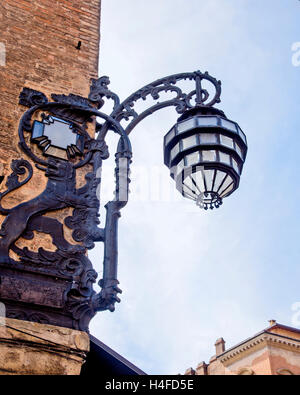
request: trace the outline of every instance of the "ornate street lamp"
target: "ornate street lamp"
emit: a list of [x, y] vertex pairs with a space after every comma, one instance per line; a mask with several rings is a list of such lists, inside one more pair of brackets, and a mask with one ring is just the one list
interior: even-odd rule
[[[164, 161], [169, 168], [178, 190], [186, 197], [195, 201], [198, 206], [205, 209], [220, 207], [223, 199], [237, 189], [247, 151], [246, 137], [238, 125], [227, 119], [222, 111], [213, 106], [220, 101], [221, 83], [208, 74], [197, 71], [192, 73], [183, 73], [165, 77], [147, 85], [131, 95], [121, 103], [117, 95], [108, 89], [109, 81], [108, 76], [93, 80], [88, 98], [72, 95], [51, 95], [53, 102], [40, 92], [25, 87], [20, 95], [20, 105], [31, 107], [22, 117], [19, 127], [19, 146], [31, 161], [23, 159], [13, 160], [11, 166], [12, 172], [6, 181], [7, 190], [0, 194], [0, 214], [6, 217], [0, 231], [0, 266], [1, 270], [0, 299], [5, 303], [7, 317], [36, 321], [88, 331], [89, 320], [99, 311], [108, 310], [113, 311], [115, 303], [120, 301], [117, 274], [117, 228], [121, 210], [128, 202], [129, 170], [132, 155], [129, 134], [139, 122], [156, 111], [173, 105], [180, 117], [175, 125], [164, 137]], [[115, 198], [104, 206], [107, 210], [105, 228], [99, 228], [99, 214], [100, 202], [98, 194], [102, 161], [108, 158], [108, 148], [104, 139], [110, 130], [120, 135], [116, 155], [116, 181]], [[33, 172], [32, 163], [48, 177], [47, 186], [42, 193], [33, 199], [8, 209], [1, 206], [1, 199], [9, 193], [21, 187], [31, 179]], [[97, 275], [86, 255], [86, 249], [92, 249], [96, 241], [104, 243], [103, 278], [98, 282], [102, 290], [97, 294], [93, 288]], [[48, 251], [41, 247], [36, 252], [27, 247], [21, 248], [16, 242], [21, 237], [29, 240], [34, 238], [34, 231], [50, 235], [57, 251]], [[136, 111], [135, 103], [148, 98], [159, 100], [162, 92], [173, 93], [173, 98], [157, 102], [141, 112]], [[62, 222], [46, 214], [71, 207], [73, 212]], [[78, 170], [88, 164], [89, 171], [85, 176], [85, 186], [77, 187]], [[195, 82], [195, 89], [185, 93], [177, 84], [185, 79]], [[114, 101], [113, 112], [109, 115], [100, 111], [106, 98]], [[102, 123], [96, 123], [96, 138], [91, 138], [87, 128], [96, 120], [102, 119]], [[65, 239], [63, 225], [72, 230], [72, 241]], [[212, 99], [202, 82], [210, 83], [215, 90]], [[122, 120], [130, 121], [125, 129], [121, 125]], [[12, 259], [11, 252], [19, 259]], [[28, 292], [33, 287], [35, 292]]]

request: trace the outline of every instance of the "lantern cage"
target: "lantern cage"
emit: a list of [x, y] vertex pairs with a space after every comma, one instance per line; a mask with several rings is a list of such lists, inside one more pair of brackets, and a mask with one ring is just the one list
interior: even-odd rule
[[164, 136], [164, 162], [169, 167], [171, 176], [175, 180], [177, 189], [186, 197], [195, 201], [198, 206], [206, 210], [220, 207], [224, 198], [232, 194], [239, 187], [239, 182], [247, 152], [247, 141], [245, 135], [237, 123], [227, 119], [223, 111], [212, 107], [199, 106], [185, 112], [178, 120], [174, 127]]

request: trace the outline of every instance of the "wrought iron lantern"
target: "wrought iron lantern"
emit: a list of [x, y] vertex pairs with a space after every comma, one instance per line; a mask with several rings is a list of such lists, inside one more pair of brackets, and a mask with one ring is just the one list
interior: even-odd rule
[[184, 113], [173, 128], [168, 132], [164, 139], [164, 162], [170, 168], [171, 176], [175, 180], [177, 189], [186, 197], [195, 201], [200, 208], [209, 209], [218, 208], [222, 203], [223, 198], [233, 193], [238, 187], [241, 174], [247, 151], [247, 144], [246, 137], [237, 123], [228, 120], [222, 111], [212, 107], [199, 106]]

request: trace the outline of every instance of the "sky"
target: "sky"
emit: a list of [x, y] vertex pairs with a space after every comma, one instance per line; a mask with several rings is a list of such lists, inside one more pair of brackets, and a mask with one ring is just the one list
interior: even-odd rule
[[[300, 191], [299, 183], [300, 81], [300, 0], [127, 0], [102, 0], [99, 75], [109, 75], [111, 83], [110, 89], [118, 94], [122, 100], [141, 87], [161, 77], [187, 71], [207, 71], [222, 82], [222, 101], [218, 106], [231, 119], [239, 124], [247, 136], [249, 149], [239, 188], [219, 209], [207, 212], [196, 207], [193, 202], [180, 196], [163, 161], [163, 137], [177, 121], [178, 115], [173, 108], [163, 110], [142, 121], [130, 134], [133, 150], [130, 202], [123, 210], [119, 225], [119, 282], [123, 293], [114, 313], [108, 312], [97, 313], [90, 326], [91, 333], [148, 374], [177, 374], [210, 359], [215, 353], [214, 344], [219, 337], [224, 337], [227, 349], [268, 326], [268, 320], [275, 319], [280, 323], [300, 327], [299, 205]], [[113, 189], [113, 159], [116, 141], [113, 135], [108, 138], [112, 158], [103, 165], [101, 222], [104, 226], [105, 213], [103, 207]], [[101, 278], [103, 247], [99, 244], [89, 255]]]

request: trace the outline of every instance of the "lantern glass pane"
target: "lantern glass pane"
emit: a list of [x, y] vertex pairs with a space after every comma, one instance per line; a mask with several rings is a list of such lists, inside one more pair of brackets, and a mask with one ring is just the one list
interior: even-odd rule
[[231, 185], [233, 182], [233, 180], [228, 174], [227, 177], [221, 187], [219, 191], [220, 194], [222, 194], [224, 190], [226, 190], [230, 184]]
[[215, 171], [213, 170], [204, 170], [204, 174], [206, 183], [206, 191], [212, 191], [212, 187]]
[[202, 133], [198, 136], [200, 136], [200, 143], [203, 144], [215, 144], [216, 142], [216, 136], [215, 134], [207, 133]]
[[192, 176], [189, 176], [185, 178], [184, 182], [183, 182], [185, 186], [187, 186], [193, 193], [197, 193], [197, 190], [194, 182], [192, 178], [190, 177]]
[[184, 165], [184, 160], [183, 159], [178, 163], [177, 168], [177, 175], [182, 169], [183, 171]]
[[179, 143], [174, 147], [172, 148], [171, 153], [171, 160], [173, 160], [177, 154], [178, 154], [180, 149], [179, 148]]
[[247, 141], [246, 136], [242, 131], [241, 136], [245, 144], [247, 145]]
[[197, 188], [199, 191], [200, 192], [204, 192], [205, 190], [204, 181], [201, 169], [199, 167], [199, 170], [192, 174], [191, 177], [192, 177], [194, 181], [197, 186]]
[[219, 153], [220, 157], [220, 162], [222, 162], [226, 164], [231, 165], [230, 158], [230, 156], [229, 155], [224, 153], [220, 151]]
[[223, 197], [229, 193], [230, 192], [231, 192], [234, 186], [233, 182], [232, 184], [228, 185], [230, 186], [226, 188], [228, 189], [223, 190], [221, 194], [219, 195], [222, 197]]
[[42, 137], [44, 133], [44, 125], [43, 123], [38, 121], [34, 121], [32, 135], [32, 139], [38, 139]]
[[222, 118], [221, 121], [223, 127], [228, 129], [234, 132], [237, 132], [236, 125], [236, 124], [230, 121], [226, 120]]
[[191, 118], [187, 120], [179, 123], [177, 126], [178, 133], [181, 133], [194, 128], [195, 126], [195, 118]]
[[222, 135], [220, 135], [220, 140], [222, 145], [227, 146], [225, 147], [233, 148], [233, 139], [229, 137]]
[[183, 145], [183, 149], [187, 149], [191, 147], [192, 147], [197, 144], [196, 137], [196, 135], [194, 135], [189, 137], [188, 137], [182, 140]]
[[165, 140], [165, 144], [168, 144], [175, 136], [175, 128], [173, 128], [167, 135]]
[[241, 158], [243, 159], [242, 151], [238, 144], [236, 142], [235, 145], [235, 149], [238, 154], [240, 157]]
[[247, 144], [246, 136], [245, 135], [240, 128], [239, 126], [238, 129], [238, 133], [241, 137], [245, 144]]
[[214, 186], [213, 190], [216, 192], [218, 191], [227, 174], [225, 172], [218, 170], [217, 170], [215, 179]]
[[233, 160], [232, 158], [232, 164], [235, 171], [239, 174], [240, 172], [239, 173], [239, 168], [237, 163], [234, 158]]
[[187, 159], [187, 165], [190, 166], [198, 163], [199, 161], [199, 152], [195, 152], [191, 154], [186, 157]]
[[197, 125], [200, 126], [217, 126], [217, 117], [198, 117], [197, 120]]
[[216, 161], [216, 151], [208, 151], [204, 150], [206, 151], [202, 151], [202, 161]]
[[192, 191], [187, 186], [183, 184], [182, 186], [182, 190], [184, 193], [184, 195], [193, 199], [196, 199], [197, 195]]

